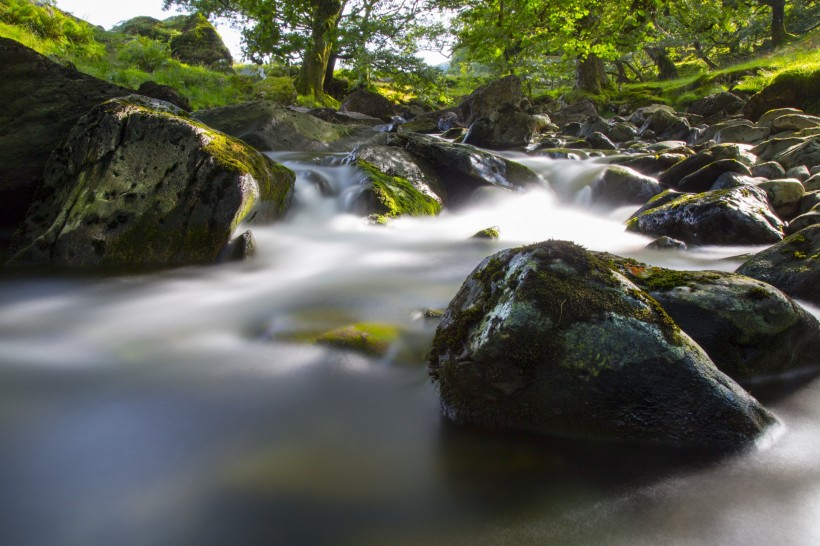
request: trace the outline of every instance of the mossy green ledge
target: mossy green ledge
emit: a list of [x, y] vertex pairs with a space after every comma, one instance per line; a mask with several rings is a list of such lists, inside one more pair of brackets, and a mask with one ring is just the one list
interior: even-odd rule
[[704, 351], [687, 336], [652, 297], [613, 268], [610, 261], [567, 241], [549, 241], [529, 246], [506, 250], [485, 259], [469, 276], [448, 307], [437, 329], [427, 367], [438, 388], [444, 415], [456, 422], [602, 440], [719, 450], [740, 448], [755, 440], [775, 419], [760, 404], [714, 365]]
[[173, 104], [132, 95], [98, 105], [76, 123], [65, 144], [54, 151], [45, 168], [44, 181], [13, 242], [14, 253], [7, 265], [82, 269], [153, 268], [214, 263], [241, 223], [271, 221], [283, 216], [291, 201], [295, 174], [240, 141], [186, 118]]
[[421, 184], [415, 185], [407, 179], [382, 172], [374, 165], [360, 158], [353, 163], [362, 173], [359, 193], [354, 199], [352, 204], [354, 211], [371, 216], [378, 222], [401, 216], [431, 216], [439, 214], [442, 208], [441, 199], [425, 185]]

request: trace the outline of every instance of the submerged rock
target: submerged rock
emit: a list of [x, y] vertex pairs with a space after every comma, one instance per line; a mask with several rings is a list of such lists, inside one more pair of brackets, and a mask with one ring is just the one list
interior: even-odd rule
[[741, 383], [777, 375], [792, 370], [820, 365], [820, 329], [817, 319], [780, 291], [768, 284], [742, 275], [716, 271], [679, 271], [649, 266], [629, 260], [618, 260], [619, 269], [632, 281], [651, 295], [689, 336], [702, 347], [720, 370]]
[[600, 257], [568, 242], [552, 241], [504, 251], [484, 260], [471, 274], [451, 302], [437, 330], [428, 363], [431, 376], [438, 386], [444, 415], [457, 422], [582, 437], [675, 446], [726, 449], [739, 448], [754, 440], [775, 419], [739, 386], [715, 368], [704, 351], [676, 326], [655, 300], [614, 270]]
[[668, 236], [692, 244], [748, 245], [774, 243], [782, 240], [785, 224], [770, 211], [765, 190], [752, 186], [741, 186], [722, 190], [717, 190], [696, 194], [683, 195], [667, 192], [660, 194], [635, 213], [627, 222], [627, 230], [654, 236]]
[[776, 287], [792, 297], [820, 306], [820, 234], [820, 225], [813, 225], [789, 236], [779, 243], [758, 253], [738, 268], [736, 272], [765, 282]]
[[42, 266], [72, 268], [140, 268], [215, 263], [241, 221], [274, 219], [284, 214], [290, 202], [295, 174], [239, 141], [179, 116], [180, 110], [169, 104], [136, 95], [99, 104], [77, 123], [63, 146], [55, 150], [46, 167], [44, 183], [14, 240], [17, 252], [8, 263], [14, 266]]

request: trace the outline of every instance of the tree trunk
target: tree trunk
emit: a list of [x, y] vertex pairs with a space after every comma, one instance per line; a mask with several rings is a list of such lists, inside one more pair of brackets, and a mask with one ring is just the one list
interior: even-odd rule
[[336, 32], [343, 5], [342, 0], [312, 0], [311, 5], [312, 12], [311, 29], [311, 36], [296, 83], [296, 89], [299, 94], [312, 96], [318, 99], [322, 97], [325, 77], [336, 36]]
[[578, 89], [593, 94], [600, 94], [605, 90], [613, 89], [613, 86], [606, 74], [603, 61], [598, 56], [593, 53], [589, 53], [585, 58], [580, 58], [576, 59], [576, 84]]
[[677, 79], [679, 75], [676, 67], [667, 54], [665, 48], [661, 47], [656, 47], [646, 46], [644, 49], [648, 56], [652, 59], [658, 70], [658, 76], [659, 80], [668, 80]]
[[328, 95], [333, 88], [334, 82], [334, 75], [335, 69], [338, 59], [338, 55], [336, 52], [332, 52], [329, 56], [328, 62], [325, 71], [325, 78], [323, 84], [323, 91]]
[[694, 41], [693, 46], [695, 51], [695, 55], [700, 59], [704, 61], [710, 69], [715, 70], [719, 68], [719, 66], [711, 60], [703, 50], [702, 47], [698, 41]]
[[759, 0], [759, 2], [772, 8], [771, 33], [772, 45], [775, 47], [782, 45], [789, 36], [785, 28], [785, 0]]

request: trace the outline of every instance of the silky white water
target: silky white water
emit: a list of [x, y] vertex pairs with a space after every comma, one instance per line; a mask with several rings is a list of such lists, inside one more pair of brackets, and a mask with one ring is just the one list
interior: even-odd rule
[[[622, 223], [637, 206], [613, 210], [585, 206], [584, 189], [606, 166], [592, 161], [527, 160], [545, 179], [545, 188], [522, 193], [480, 189], [468, 205], [435, 218], [402, 218], [380, 227], [344, 211], [358, 181], [356, 171], [346, 166], [319, 166], [298, 154], [275, 155], [299, 174], [294, 204], [286, 220], [269, 226], [252, 226], [258, 254], [247, 262], [121, 277], [79, 278], [3, 278], [0, 282], [0, 533], [3, 544], [406, 544], [425, 543], [810, 544], [820, 542], [820, 386], [811, 382], [792, 392], [761, 393], [786, 427], [773, 446], [716, 461], [536, 438], [455, 429], [440, 420], [436, 395], [425, 374], [424, 357], [436, 324], [421, 317], [423, 309], [445, 307], [469, 272], [485, 257], [501, 249], [555, 238], [673, 268], [733, 270], [750, 247], [709, 247], [685, 252], [644, 250], [649, 238], [626, 233]], [[397, 324], [405, 333], [385, 359], [374, 359], [299, 342], [304, 336], [359, 322]], [[496, 225], [502, 234], [498, 241], [471, 240], [470, 235]], [[320, 178], [339, 197], [324, 197], [315, 181]]]

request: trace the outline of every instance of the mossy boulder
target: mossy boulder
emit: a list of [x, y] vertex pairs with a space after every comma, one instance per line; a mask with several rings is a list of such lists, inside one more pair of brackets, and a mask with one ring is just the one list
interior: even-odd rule
[[812, 225], [801, 230], [769, 248], [756, 254], [737, 269], [737, 273], [757, 279], [772, 285], [794, 298], [806, 301], [816, 306], [820, 306], [820, 238], [820, 225]]
[[185, 24], [182, 32], [171, 39], [169, 43], [172, 57], [188, 64], [204, 66], [214, 69], [227, 71], [232, 70], [233, 58], [213, 25], [202, 15], [198, 13], [190, 16]]
[[496, 226], [491, 227], [480, 230], [470, 237], [472, 239], [487, 240], [495, 240], [499, 239], [500, 235], [500, 229]]
[[820, 327], [816, 318], [779, 290], [768, 284], [742, 275], [716, 271], [676, 271], [621, 259], [616, 261], [619, 270], [633, 282], [651, 295], [689, 336], [704, 349], [718, 368], [735, 380], [742, 383], [778, 375], [788, 371], [820, 365]]
[[81, 73], [72, 68], [55, 63], [42, 55], [12, 40], [0, 38], [0, 103], [0, 168], [0, 249], [6, 248], [14, 231], [23, 219], [31, 203], [36, 187], [42, 182], [43, 170], [49, 155], [66, 137], [79, 118], [88, 112], [94, 105], [114, 97], [129, 95], [132, 91]]
[[363, 160], [385, 174], [406, 179], [421, 192], [437, 199], [442, 204], [446, 204], [447, 194], [441, 181], [432, 167], [425, 161], [414, 156], [408, 151], [398, 147], [383, 145], [384, 137], [356, 146], [353, 150], [345, 159], [346, 163], [354, 163], [358, 160]]
[[751, 97], [743, 109], [743, 115], [753, 121], [758, 121], [764, 113], [770, 110], [782, 108], [796, 108], [812, 114], [820, 114], [820, 100], [816, 91], [820, 88], [820, 69], [798, 68], [785, 71], [779, 74], [763, 89]]
[[715, 368], [706, 353], [681, 331], [655, 300], [611, 267], [607, 260], [569, 242], [551, 241], [503, 251], [486, 259], [473, 271], [452, 300], [436, 332], [428, 363], [430, 375], [438, 386], [444, 415], [455, 422], [533, 431], [578, 437], [699, 448], [730, 449], [742, 447], [757, 438], [775, 419], [733, 381]]
[[425, 185], [415, 185], [405, 178], [391, 175], [381, 171], [375, 166], [362, 159], [358, 159], [353, 163], [362, 174], [358, 187], [354, 188], [356, 193], [350, 203], [355, 212], [362, 214], [375, 216], [378, 221], [401, 216], [428, 216], [437, 215], [441, 210], [441, 199]]
[[132, 36], [140, 36], [158, 41], [166, 42], [177, 33], [164, 22], [149, 16], [138, 16], [120, 23], [112, 28], [113, 32], [125, 34]]
[[627, 230], [653, 236], [668, 236], [691, 244], [716, 245], [748, 245], [776, 243], [783, 238], [785, 225], [769, 208], [766, 193], [763, 189], [751, 186], [738, 187], [695, 194], [679, 194], [668, 192], [661, 193], [635, 213], [627, 222]]
[[290, 203], [295, 174], [237, 140], [181, 116], [182, 111], [168, 103], [136, 95], [102, 103], [77, 122], [64, 145], [55, 150], [46, 166], [44, 181], [14, 241], [15, 253], [8, 265], [83, 269], [164, 267], [216, 262], [241, 222], [271, 220], [283, 215]]
[[259, 100], [239, 104], [198, 111], [193, 114], [194, 118], [218, 130], [245, 141], [259, 150], [267, 151], [271, 150], [328, 151], [345, 145], [344, 137], [352, 133], [352, 127], [325, 122], [309, 114], [279, 105], [271, 101]]
[[516, 162], [471, 146], [448, 142], [438, 138], [412, 133], [393, 133], [380, 136], [378, 142], [385, 145], [401, 148], [431, 167], [441, 181], [447, 196], [447, 202], [451, 205], [463, 203], [477, 188], [484, 186], [492, 186], [514, 191], [520, 191], [543, 183], [539, 176], [532, 170]]
[[746, 101], [734, 94], [727, 92], [721, 92], [696, 100], [687, 107], [687, 112], [707, 118], [723, 117], [738, 113], [743, 109]]

